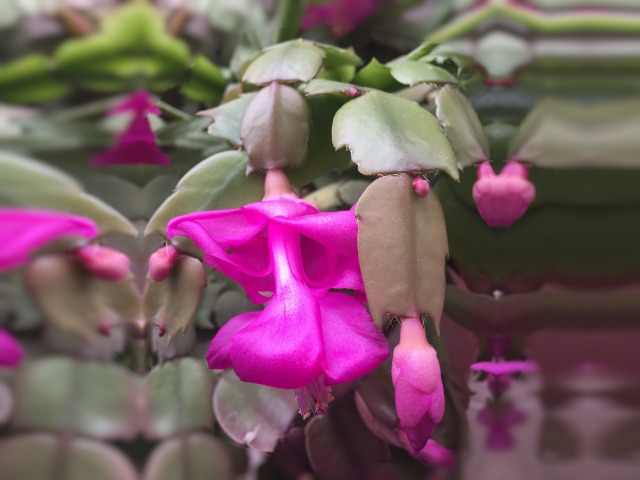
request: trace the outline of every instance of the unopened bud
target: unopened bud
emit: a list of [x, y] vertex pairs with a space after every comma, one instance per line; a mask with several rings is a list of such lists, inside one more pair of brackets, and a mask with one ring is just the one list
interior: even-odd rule
[[130, 261], [125, 254], [113, 249], [96, 245], [88, 245], [78, 249], [74, 252], [76, 256], [88, 270], [101, 279], [109, 281], [119, 281], [125, 279], [129, 271]]
[[167, 278], [179, 253], [177, 249], [171, 245], [168, 245], [159, 249], [152, 254], [149, 259], [149, 277], [156, 282], [160, 282]]

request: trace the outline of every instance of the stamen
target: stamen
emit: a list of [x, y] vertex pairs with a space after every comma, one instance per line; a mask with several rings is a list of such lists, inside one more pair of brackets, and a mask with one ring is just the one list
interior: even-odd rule
[[326, 413], [329, 404], [334, 398], [331, 393], [331, 387], [325, 386], [322, 382], [322, 376], [320, 376], [306, 386], [305, 387], [296, 389], [296, 397], [299, 407], [299, 413], [302, 415], [303, 419], [307, 419], [311, 414], [311, 410], [315, 414], [322, 414]]

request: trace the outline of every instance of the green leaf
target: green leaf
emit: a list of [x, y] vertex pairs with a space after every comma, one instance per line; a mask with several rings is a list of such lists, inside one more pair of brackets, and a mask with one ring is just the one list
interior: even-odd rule
[[189, 256], [181, 256], [176, 260], [168, 277], [160, 282], [148, 280], [144, 295], [144, 316], [147, 324], [160, 326], [167, 334], [169, 343], [177, 333], [185, 333], [192, 324], [207, 282], [204, 268], [200, 260]]
[[321, 48], [302, 40], [294, 40], [267, 48], [248, 67], [244, 73], [243, 78], [244, 82], [260, 85], [266, 85], [275, 81], [284, 83], [299, 82], [309, 82], [319, 72], [326, 54]]
[[167, 438], [176, 435], [199, 430], [212, 429], [214, 420], [211, 404], [211, 397], [214, 385], [214, 377], [204, 361], [193, 358], [183, 358], [162, 364], [153, 369], [146, 378], [146, 389], [148, 397], [148, 404], [147, 420], [144, 430], [146, 437], [152, 439]]
[[378, 326], [385, 325], [388, 317], [413, 317], [426, 314], [439, 323], [444, 301], [445, 277], [445, 266], [448, 248], [446, 227], [440, 202], [433, 191], [423, 198], [415, 193], [412, 184], [413, 178], [407, 174], [379, 177], [365, 190], [356, 207], [356, 216], [358, 220], [358, 252], [371, 315]]
[[231, 480], [235, 479], [232, 460], [228, 452], [220, 440], [210, 435], [197, 433], [166, 441], [158, 446], [151, 452], [144, 469], [143, 480]]
[[65, 96], [69, 91], [69, 85], [56, 78], [53, 70], [47, 57], [39, 54], [31, 54], [0, 66], [0, 101], [14, 103], [35, 103], [51, 101]]
[[137, 2], [121, 8], [111, 15], [104, 18], [100, 34], [85, 38], [69, 40], [62, 44], [54, 54], [61, 74], [68, 80], [89, 89], [100, 91], [115, 91], [136, 88], [140, 88], [141, 82], [156, 90], [163, 90], [176, 84], [186, 76], [189, 59], [189, 50], [186, 43], [169, 35], [166, 31], [163, 20], [151, 6]]
[[182, 89], [184, 95], [194, 100], [213, 104], [219, 101], [225, 88], [228, 83], [222, 71], [213, 63], [203, 55], [198, 55], [192, 65], [189, 78]]
[[77, 361], [62, 357], [48, 357], [34, 361], [29, 361], [21, 368], [17, 377], [14, 390], [16, 402], [13, 418], [13, 424], [16, 429], [27, 429], [53, 431], [62, 434], [73, 434], [102, 439], [131, 439], [138, 435], [141, 417], [138, 408], [140, 394], [136, 379], [125, 369], [120, 366], [97, 362]]
[[0, 155], [0, 170], [2, 174], [0, 178], [0, 205], [27, 208], [36, 208], [62, 211], [88, 217], [95, 221], [103, 235], [109, 233], [119, 233], [136, 236], [139, 232], [126, 218], [109, 206], [98, 199], [84, 192], [82, 188], [73, 178], [54, 168], [30, 158], [3, 151]]
[[477, 115], [471, 104], [457, 89], [450, 85], [446, 85], [438, 91], [435, 101], [436, 105], [436, 116], [442, 125], [446, 136], [454, 151], [459, 168], [464, 168], [483, 161], [489, 160], [489, 144]]
[[[195, 138], [200, 133], [211, 124], [211, 119], [195, 116], [188, 119], [172, 122], [159, 129], [156, 133], [158, 144], [163, 145], [178, 145], [185, 146], [185, 138], [190, 136]], [[215, 141], [210, 138], [210, 144], [214, 145]]]
[[304, 91], [305, 95], [310, 96], [325, 94], [337, 94], [349, 97], [358, 96], [371, 90], [367, 87], [363, 87], [352, 84], [330, 80], [320, 79], [314, 79], [306, 85], [305, 84]]
[[173, 194], [165, 200], [150, 220], [145, 231], [145, 235], [156, 233], [164, 235], [168, 222], [174, 217], [197, 211], [237, 208], [243, 205], [260, 200], [264, 194], [263, 179], [262, 175], [246, 176], [246, 169], [249, 161], [246, 153], [234, 151], [226, 151], [205, 159], [188, 172], [179, 182]]
[[386, 64], [391, 66], [397, 63], [408, 61], [416, 61], [426, 56], [436, 48], [439, 45], [430, 41], [426, 41], [407, 54], [397, 58]]
[[25, 283], [47, 321], [58, 329], [75, 334], [89, 343], [88, 350], [97, 340], [98, 330], [104, 328], [125, 328], [141, 317], [141, 300], [131, 275], [127, 279], [118, 282], [102, 280], [89, 273], [75, 260], [60, 254], [39, 256], [29, 264], [25, 273]]
[[237, 146], [242, 146], [242, 141], [240, 135], [240, 126], [242, 117], [249, 103], [258, 93], [248, 93], [240, 96], [240, 97], [212, 109], [201, 112], [199, 114], [213, 119], [214, 123], [209, 126], [208, 133], [215, 137], [225, 138], [233, 144]]
[[337, 148], [347, 147], [360, 172], [366, 175], [386, 174], [404, 172], [422, 172], [441, 169], [455, 179], [459, 178], [454, 154], [435, 117], [415, 103], [389, 94], [374, 91], [345, 104], [335, 115], [332, 132], [333, 145]]
[[89, 478], [93, 480], [138, 480], [138, 473], [127, 457], [119, 450], [106, 444], [83, 439], [77, 439], [40, 433], [2, 437], [0, 441], [0, 479], [48, 480], [52, 478], [52, 471], [65, 480], [85, 480]]
[[[297, 413], [298, 407], [292, 390], [278, 389], [258, 384], [243, 382], [229, 369], [220, 378], [214, 392], [213, 399], [213, 406], [216, 418], [222, 428], [229, 437], [237, 443], [244, 444], [258, 451], [267, 452], [273, 451], [280, 437], [286, 432]], [[242, 411], [242, 415], [237, 414]]]
[[330, 69], [346, 66], [350, 66], [357, 67], [363, 64], [362, 59], [357, 55], [352, 47], [345, 49], [333, 45], [316, 42], [310, 42], [315, 46], [321, 48], [324, 52], [325, 56], [324, 63], [325, 68]]
[[291, 87], [274, 82], [260, 91], [249, 103], [242, 117], [240, 128], [243, 144], [249, 156], [249, 163], [252, 170], [266, 170], [275, 168], [298, 167], [306, 157], [309, 132], [309, 108], [305, 100], [299, 92]]
[[411, 86], [421, 83], [449, 83], [456, 84], [458, 79], [446, 70], [432, 64], [415, 61], [405, 61], [396, 63], [391, 66], [391, 75], [400, 83]]
[[355, 84], [387, 91], [397, 90], [403, 86], [395, 80], [391, 74], [391, 69], [387, 66], [379, 63], [374, 57], [365, 67], [358, 71], [352, 81]]

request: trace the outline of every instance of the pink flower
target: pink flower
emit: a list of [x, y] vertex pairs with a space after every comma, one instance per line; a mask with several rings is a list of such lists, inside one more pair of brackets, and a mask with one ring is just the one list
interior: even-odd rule
[[0, 329], [0, 368], [7, 367], [15, 368], [21, 363], [24, 357], [24, 352], [19, 344], [9, 333], [4, 330]]
[[129, 96], [125, 101], [109, 110], [110, 114], [133, 112], [133, 119], [125, 130], [120, 134], [116, 146], [93, 156], [91, 160], [91, 166], [98, 167], [125, 164], [129, 165], [138, 164], [147, 164], [168, 166], [170, 162], [169, 157], [157, 147], [155, 135], [151, 128], [147, 117], [148, 113], [160, 114], [159, 110], [151, 101], [147, 93], [142, 91], [138, 91]]
[[98, 231], [94, 222], [87, 218], [56, 212], [15, 208], [0, 208], [0, 243], [4, 246], [0, 251], [0, 272], [7, 271], [22, 266], [28, 262], [33, 252], [55, 240], [65, 237], [80, 237], [91, 239], [97, 237]]
[[232, 368], [243, 381], [296, 390], [301, 413], [306, 416], [310, 410], [323, 411], [332, 397], [328, 386], [354, 380], [370, 372], [388, 357], [388, 346], [384, 336], [374, 325], [363, 305], [349, 294], [329, 291], [334, 288], [364, 291], [357, 258], [357, 224], [352, 211], [321, 213], [312, 205], [291, 195], [280, 195], [233, 210], [201, 212], [175, 218], [168, 224], [167, 237], [182, 236], [190, 238], [205, 252], [204, 261], [241, 284], [255, 303], [267, 303], [264, 311], [243, 313], [230, 320], [213, 339], [206, 357], [211, 369]]
[[[27, 263], [34, 252], [52, 242], [67, 237], [79, 237], [87, 239], [94, 239], [98, 234], [97, 226], [91, 219], [59, 212], [14, 208], [0, 208], [0, 240], [4, 248], [0, 251], [0, 272], [6, 271], [21, 267]], [[85, 267], [95, 275], [106, 280], [115, 281], [123, 279], [129, 271], [129, 257], [113, 249], [96, 245], [85, 245], [73, 250], [73, 254]]]
[[400, 342], [393, 352], [392, 369], [392, 379], [395, 389], [395, 402], [400, 425], [406, 434], [409, 442], [415, 452], [421, 451], [425, 446], [436, 425], [443, 417], [445, 404], [443, 387], [437, 353], [428, 342], [421, 321], [416, 318], [407, 318], [402, 321], [400, 337]]
[[366, 20], [376, 8], [381, 0], [332, 0], [318, 5], [312, 5], [307, 8], [301, 24], [301, 29], [309, 29], [321, 24], [329, 26], [334, 34], [339, 37], [346, 35], [352, 31]]
[[517, 221], [525, 212], [535, 197], [535, 188], [529, 180], [527, 167], [516, 161], [509, 161], [497, 177], [489, 162], [482, 162], [477, 167], [477, 180], [473, 186], [472, 195], [481, 216], [489, 226], [508, 227]]
[[495, 411], [488, 407], [486, 407], [479, 411], [477, 417], [478, 421], [486, 426], [488, 430], [485, 444], [488, 449], [495, 451], [511, 450], [515, 445], [515, 439], [510, 429], [525, 422], [527, 418], [523, 412], [509, 405], [504, 411]]
[[537, 364], [532, 361], [525, 361], [513, 360], [511, 361], [499, 361], [493, 362], [487, 361], [481, 362], [477, 362], [471, 365], [471, 370], [488, 374], [488, 386], [495, 395], [499, 395], [509, 387], [510, 383], [510, 376], [519, 373], [529, 373], [537, 371]]

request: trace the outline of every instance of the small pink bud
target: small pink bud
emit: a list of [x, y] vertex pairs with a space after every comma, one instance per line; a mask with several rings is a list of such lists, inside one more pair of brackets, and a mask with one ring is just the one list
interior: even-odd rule
[[402, 323], [400, 337], [400, 342], [393, 352], [392, 369], [392, 379], [395, 389], [395, 402], [400, 424], [407, 436], [409, 443], [415, 452], [422, 450], [425, 446], [436, 425], [443, 418], [445, 403], [440, 368], [436, 352], [426, 339], [425, 333], [419, 318], [405, 318]]
[[152, 280], [156, 282], [160, 282], [167, 278], [178, 255], [178, 250], [171, 245], [168, 245], [159, 249], [152, 254], [149, 259], [149, 275]]
[[76, 256], [86, 268], [99, 278], [109, 281], [119, 281], [125, 278], [129, 271], [130, 261], [128, 257], [119, 251], [106, 247], [95, 245], [88, 245], [78, 249], [74, 252]]
[[0, 329], [0, 368], [7, 367], [15, 368], [21, 363], [24, 357], [24, 351], [20, 345], [9, 333], [4, 330]]
[[415, 193], [419, 196], [423, 198], [428, 195], [430, 190], [430, 186], [429, 182], [421, 177], [415, 177], [412, 183]]
[[517, 221], [526, 211], [528, 207], [535, 197], [535, 187], [528, 179], [528, 168], [515, 160], [507, 163], [500, 174], [496, 176], [489, 162], [481, 162], [477, 168], [477, 180], [473, 186], [472, 195], [481, 216], [489, 226], [508, 227]]

